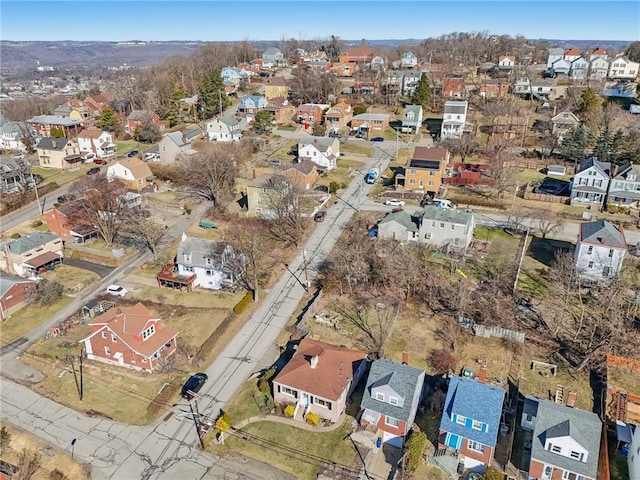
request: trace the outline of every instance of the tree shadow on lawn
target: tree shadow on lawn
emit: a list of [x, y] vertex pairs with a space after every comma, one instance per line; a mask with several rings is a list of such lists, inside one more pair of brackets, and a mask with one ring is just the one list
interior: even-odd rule
[[549, 267], [551, 267], [554, 261], [556, 254], [562, 252], [572, 251], [575, 245], [570, 242], [546, 238], [544, 239], [540, 237], [534, 236], [530, 244], [527, 252], [530, 257]]

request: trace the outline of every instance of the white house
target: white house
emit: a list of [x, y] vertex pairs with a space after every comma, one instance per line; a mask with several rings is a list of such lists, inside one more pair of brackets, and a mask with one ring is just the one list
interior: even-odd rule
[[509, 56], [503, 56], [499, 57], [498, 67], [501, 69], [512, 69], [515, 65], [515, 57]]
[[386, 60], [384, 57], [380, 56], [374, 56], [370, 63], [370, 68], [374, 70], [378, 70], [384, 68], [386, 64]]
[[468, 105], [468, 101], [446, 101], [444, 108], [444, 114], [441, 129], [441, 139], [454, 138], [461, 138], [465, 128]]
[[176, 262], [179, 273], [186, 276], [197, 275], [192, 286], [218, 290], [225, 286], [232, 286], [236, 281], [239, 263], [243, 258], [227, 243], [193, 237], [188, 237], [184, 232], [177, 249]]
[[629, 475], [630, 479], [640, 478], [640, 429], [637, 425], [627, 424], [630, 435], [630, 442], [628, 442], [628, 450], [627, 459]]
[[560, 47], [554, 47], [556, 48], [551, 48], [548, 50], [547, 67], [547, 68], [551, 68], [554, 62], [559, 59], [564, 59], [564, 49]]
[[632, 163], [627, 163], [619, 168], [617, 173], [610, 182], [609, 187], [608, 198], [611, 203], [616, 205], [637, 208], [640, 206], [640, 166]]
[[608, 190], [611, 165], [607, 162], [600, 162], [592, 157], [590, 157], [579, 164], [576, 172], [571, 184], [571, 191], [570, 200], [571, 204], [594, 204], [601, 209]]
[[104, 159], [114, 156], [116, 152], [116, 146], [113, 142], [113, 138], [110, 132], [97, 129], [85, 129], [77, 136], [78, 147], [81, 154], [91, 153], [95, 154], [97, 158]]
[[575, 261], [576, 269], [582, 277], [595, 280], [603, 280], [616, 276], [621, 269], [627, 249], [627, 244], [622, 226], [618, 227], [607, 221], [599, 220], [580, 224], [575, 253]]
[[249, 77], [246, 72], [236, 68], [232, 67], [225, 67], [221, 69], [221, 77], [223, 81], [235, 86], [239, 86], [242, 82], [247, 81]]
[[414, 133], [419, 131], [422, 124], [423, 118], [423, 109], [421, 105], [406, 105], [403, 110], [402, 117], [402, 124], [401, 128], [403, 132], [412, 132]]
[[579, 57], [571, 62], [569, 74], [569, 78], [576, 80], [585, 80], [588, 76], [590, 64], [585, 58]]
[[571, 66], [571, 62], [565, 58], [554, 61], [551, 67], [556, 75], [565, 75], [569, 73]]
[[287, 65], [283, 54], [279, 49], [274, 47], [270, 47], [262, 53], [263, 67], [269, 68]]
[[406, 96], [410, 96], [414, 93], [421, 78], [423, 72], [411, 70], [403, 71], [402, 84], [402, 94]]
[[411, 52], [407, 52], [402, 54], [401, 61], [401, 68], [409, 69], [413, 69], [417, 66], [418, 62], [416, 55]]
[[3, 150], [26, 152], [27, 148], [25, 142], [30, 143], [33, 149], [38, 144], [34, 127], [25, 122], [6, 122], [0, 126], [0, 148]]
[[630, 60], [622, 55], [611, 60], [609, 70], [608, 77], [616, 79], [625, 79], [634, 80], [638, 74], [640, 65], [639, 63], [630, 61]]
[[604, 79], [607, 77], [609, 69], [609, 62], [605, 57], [600, 56], [590, 59], [590, 65], [589, 78], [593, 80], [597, 80]]
[[159, 147], [160, 163], [174, 163], [182, 157], [192, 155], [198, 153], [191, 147], [191, 143], [181, 131], [176, 131], [163, 135], [158, 147]]
[[233, 117], [229, 116], [225, 117], [219, 117], [207, 122], [206, 127], [207, 134], [210, 141], [229, 142], [238, 141], [242, 138], [242, 133], [239, 121]]
[[336, 168], [336, 162], [337, 158], [340, 154], [339, 149], [339, 142], [337, 138], [313, 137], [303, 139], [298, 142], [298, 160], [301, 161], [307, 159], [313, 162], [320, 170], [332, 170]]
[[570, 63], [577, 59], [581, 57], [581, 52], [579, 49], [575, 48], [570, 48], [565, 51], [564, 55], [564, 59], [568, 61]]

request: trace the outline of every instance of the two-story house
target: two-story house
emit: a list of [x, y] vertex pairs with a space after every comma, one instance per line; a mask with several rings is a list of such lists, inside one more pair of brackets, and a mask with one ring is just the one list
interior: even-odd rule
[[440, 448], [450, 448], [458, 453], [460, 462], [464, 464], [464, 468], [480, 472], [484, 471], [485, 467], [492, 464], [500, 426], [505, 390], [479, 381], [462, 377], [450, 378], [439, 430], [438, 441]]
[[35, 284], [35, 281], [23, 278], [7, 276], [0, 274], [0, 320], [4, 320], [17, 311], [29, 301], [30, 292]]
[[510, 84], [507, 80], [499, 79], [487, 79], [481, 81], [479, 89], [479, 95], [483, 98], [493, 98], [502, 97], [506, 96], [509, 92]]
[[406, 52], [402, 54], [401, 61], [400, 65], [402, 69], [414, 69], [417, 67], [418, 61], [417, 56], [412, 52]]
[[468, 107], [468, 101], [446, 101], [444, 108], [444, 112], [440, 135], [441, 139], [454, 138], [461, 138], [465, 130]]
[[267, 101], [265, 97], [256, 95], [245, 95], [241, 97], [240, 102], [238, 108], [238, 112], [243, 115], [254, 114], [261, 110], [265, 107]]
[[84, 102], [85, 106], [89, 109], [90, 114], [95, 118], [99, 117], [100, 113], [106, 108], [109, 107], [109, 98], [104, 94], [98, 94], [94, 95], [89, 95], [85, 98]]
[[50, 233], [32, 232], [16, 239], [10, 239], [0, 242], [0, 269], [8, 274], [24, 277], [32, 276], [51, 268], [55, 265], [61, 263], [63, 258], [63, 250], [62, 240], [56, 235]]
[[347, 126], [353, 117], [353, 111], [351, 105], [344, 102], [340, 102], [328, 108], [324, 114], [324, 120], [329, 129], [339, 129]]
[[264, 86], [265, 97], [267, 101], [277, 97], [282, 97], [287, 99], [289, 90], [288, 83], [284, 77], [280, 76], [274, 76], [269, 78]]
[[473, 234], [475, 227], [475, 217], [472, 211], [456, 209], [447, 209], [434, 206], [426, 206], [421, 214], [418, 215], [418, 237], [420, 242], [433, 245], [437, 248], [443, 250], [463, 252], [469, 247], [473, 238]]
[[602, 80], [606, 78], [608, 74], [609, 68], [609, 62], [606, 57], [598, 56], [590, 59], [590, 63], [589, 78], [593, 80]]
[[588, 77], [590, 64], [588, 60], [580, 56], [571, 62], [569, 74], [569, 78], [573, 80], [586, 80]]
[[413, 95], [422, 76], [422, 72], [414, 70], [404, 70], [402, 78], [402, 95], [409, 97]]
[[574, 256], [576, 269], [582, 278], [602, 281], [617, 276], [621, 269], [627, 250], [627, 245], [623, 228], [603, 220], [599, 220], [580, 224]]
[[152, 372], [158, 365], [159, 361], [175, 353], [177, 347], [176, 338], [179, 332], [175, 329], [163, 323], [159, 317], [148, 309], [141, 302], [131, 306], [112, 307], [101, 315], [89, 321], [88, 325], [92, 327], [91, 334], [80, 341], [84, 346], [88, 359], [113, 365], [126, 367], [136, 370]]
[[554, 62], [551, 67], [551, 71], [554, 76], [562, 75], [568, 75], [571, 68], [571, 61], [564, 58], [563, 59], [559, 59]]
[[35, 147], [37, 140], [36, 132], [32, 125], [25, 122], [6, 122], [0, 126], [0, 148], [3, 150], [26, 152]]
[[299, 105], [297, 111], [296, 116], [298, 123], [302, 124], [306, 128], [308, 128], [321, 123], [323, 116], [323, 109], [321, 105], [317, 104], [308, 103]]
[[423, 119], [423, 109], [421, 105], [406, 105], [403, 110], [402, 115], [402, 123], [401, 128], [403, 132], [408, 132], [415, 133], [419, 132]]
[[601, 209], [608, 190], [611, 168], [610, 162], [600, 162], [592, 157], [590, 157], [579, 164], [574, 177], [571, 182], [571, 188], [570, 201], [572, 205], [579, 204], [592, 204]]
[[524, 403], [521, 425], [525, 429], [533, 432], [531, 443], [531, 455], [529, 469], [529, 480], [595, 480], [598, 476], [598, 464], [602, 427], [602, 422], [596, 414], [538, 398], [527, 396]]
[[372, 60], [376, 53], [376, 49], [366, 45], [366, 42], [362, 41], [358, 47], [351, 47], [344, 50], [340, 52], [339, 62], [343, 63], [370, 64]]
[[319, 177], [320, 173], [315, 163], [307, 159], [301, 162], [292, 164], [294, 165], [281, 171], [282, 175], [287, 178], [292, 185], [296, 185], [301, 190], [309, 190], [314, 184]]
[[295, 404], [294, 419], [303, 420], [311, 411], [324, 419], [334, 422], [338, 421], [345, 410], [347, 400], [365, 373], [368, 365], [366, 353], [337, 346], [316, 340], [306, 338], [301, 340], [293, 356], [273, 380], [273, 396], [275, 404]]
[[107, 131], [96, 129], [85, 129], [77, 136], [78, 147], [82, 156], [83, 155], [89, 153], [95, 154], [97, 158], [106, 159], [114, 156], [116, 152], [116, 146], [113, 142], [113, 137], [111, 133]]
[[312, 162], [321, 170], [326, 171], [335, 169], [337, 165], [337, 159], [340, 155], [339, 142], [337, 138], [315, 137], [300, 139], [298, 145], [298, 157], [299, 161], [308, 160]]
[[564, 53], [564, 59], [571, 63], [572, 62], [577, 59], [581, 57], [582, 53], [581, 52], [578, 48], [572, 47], [567, 49], [566, 49]]
[[385, 68], [387, 61], [385, 57], [379, 55], [375, 55], [371, 60], [370, 65], [369, 63], [369, 68], [373, 70], [380, 70]]
[[634, 80], [638, 76], [640, 64], [632, 61], [624, 56], [619, 56], [610, 60], [608, 77], [611, 79], [619, 79]]
[[32, 125], [36, 132], [36, 135], [40, 137], [51, 137], [51, 129], [54, 128], [61, 130], [66, 138], [73, 138], [81, 131], [84, 125], [83, 121], [66, 117], [51, 115], [39, 115], [27, 120], [28, 124]]
[[619, 168], [617, 173], [609, 183], [608, 201], [615, 205], [636, 208], [640, 208], [640, 166], [628, 163]]
[[270, 47], [263, 52], [261, 57], [263, 62], [263, 68], [269, 68], [285, 66], [286, 62], [283, 53], [279, 49], [274, 47]]
[[422, 191], [437, 194], [441, 186], [450, 157], [449, 151], [443, 147], [415, 147], [413, 154], [406, 165], [404, 175], [405, 189]]
[[178, 273], [186, 276], [197, 275], [192, 286], [218, 290], [225, 286], [233, 286], [237, 278], [238, 273], [237, 264], [242, 261], [242, 256], [227, 243], [193, 237], [190, 237], [183, 233], [177, 249], [176, 261]]
[[44, 213], [48, 231], [61, 237], [64, 242], [83, 243], [98, 236], [98, 232], [93, 226], [85, 225], [79, 219], [83, 216], [82, 199], [78, 199], [71, 202], [59, 205], [49, 210]]
[[357, 130], [368, 133], [370, 135], [376, 132], [383, 132], [389, 127], [389, 115], [378, 113], [362, 113], [364, 114], [355, 115], [351, 120], [350, 125], [352, 130]]
[[512, 70], [515, 66], [516, 62], [516, 58], [513, 56], [507, 55], [505, 56], [500, 56], [499, 59], [498, 64], [498, 68], [504, 70]]
[[268, 111], [271, 115], [276, 125], [280, 125], [291, 122], [297, 109], [283, 95], [278, 97], [274, 97], [267, 101], [263, 110]]
[[548, 49], [547, 66], [548, 69], [552, 67], [553, 63], [557, 60], [562, 59], [564, 59], [564, 54], [565, 52], [563, 48], [559, 47], [556, 47]]
[[38, 143], [36, 148], [38, 154], [39, 166], [46, 168], [51, 168], [63, 170], [78, 167], [82, 164], [82, 160], [77, 143], [66, 138], [43, 137]]
[[135, 192], [139, 192], [145, 189], [152, 184], [153, 175], [147, 163], [135, 157], [121, 159], [108, 166], [106, 175], [109, 182], [118, 179], [126, 183], [128, 189]]
[[180, 160], [184, 157], [197, 153], [192, 147], [191, 143], [181, 131], [175, 131], [163, 135], [158, 145], [159, 153], [159, 162], [167, 164], [172, 164]]
[[425, 372], [420, 369], [386, 359], [379, 359], [372, 362], [361, 404], [361, 410], [360, 423], [375, 430], [385, 443], [395, 447], [402, 448], [406, 437], [413, 425], [419, 404], [422, 399]]
[[237, 68], [231, 67], [225, 67], [221, 69], [221, 77], [225, 85], [232, 85], [237, 87], [249, 80], [249, 76], [246, 71], [241, 70]]
[[159, 116], [155, 111], [147, 110], [132, 110], [127, 117], [125, 123], [125, 134], [134, 135], [137, 127], [142, 125], [146, 122], [150, 122], [157, 127], [159, 131], [163, 131], [165, 128], [165, 124], [161, 122]]
[[443, 97], [448, 98], [463, 98], [466, 96], [465, 89], [465, 85], [464, 76], [457, 74], [448, 74], [443, 77], [442, 82], [442, 93]]
[[36, 183], [31, 171], [31, 167], [27, 159], [9, 158], [0, 156], [0, 193], [6, 195], [17, 193], [35, 188]]
[[561, 112], [551, 118], [552, 126], [552, 133], [558, 138], [558, 142], [562, 141], [563, 137], [571, 128], [578, 127], [581, 123], [578, 117], [573, 113], [569, 111]]
[[229, 142], [239, 141], [242, 137], [242, 132], [240, 126], [240, 121], [233, 117], [229, 116], [224, 116], [215, 118], [207, 122], [206, 127], [207, 134], [210, 141]]

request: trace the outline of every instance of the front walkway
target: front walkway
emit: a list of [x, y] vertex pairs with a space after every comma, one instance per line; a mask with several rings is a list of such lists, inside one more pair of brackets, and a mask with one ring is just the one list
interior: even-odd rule
[[345, 414], [342, 414], [338, 421], [328, 426], [314, 426], [304, 422], [295, 420], [290, 418], [273, 415], [257, 416], [246, 419], [234, 426], [235, 430], [239, 430], [251, 423], [266, 421], [285, 424], [307, 431], [319, 433], [332, 431], [342, 427], [344, 424], [350, 417]]

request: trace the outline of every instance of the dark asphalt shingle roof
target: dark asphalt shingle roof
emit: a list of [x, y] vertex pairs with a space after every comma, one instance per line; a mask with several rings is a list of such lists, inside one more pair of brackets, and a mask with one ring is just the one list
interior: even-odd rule
[[418, 228], [412, 216], [406, 212], [402, 211], [400, 212], [393, 212], [388, 214], [381, 220], [377, 223], [380, 225], [392, 222], [395, 222], [399, 224], [409, 231], [413, 232], [417, 232]]
[[43, 137], [40, 141], [37, 146], [38, 149], [50, 150], [63, 151], [67, 145], [68, 141], [66, 138], [62, 137], [57, 138]]
[[596, 220], [598, 221], [589, 222], [580, 224], [580, 228], [579, 237], [581, 242], [589, 243], [627, 249], [624, 233], [610, 222], [602, 220]]

